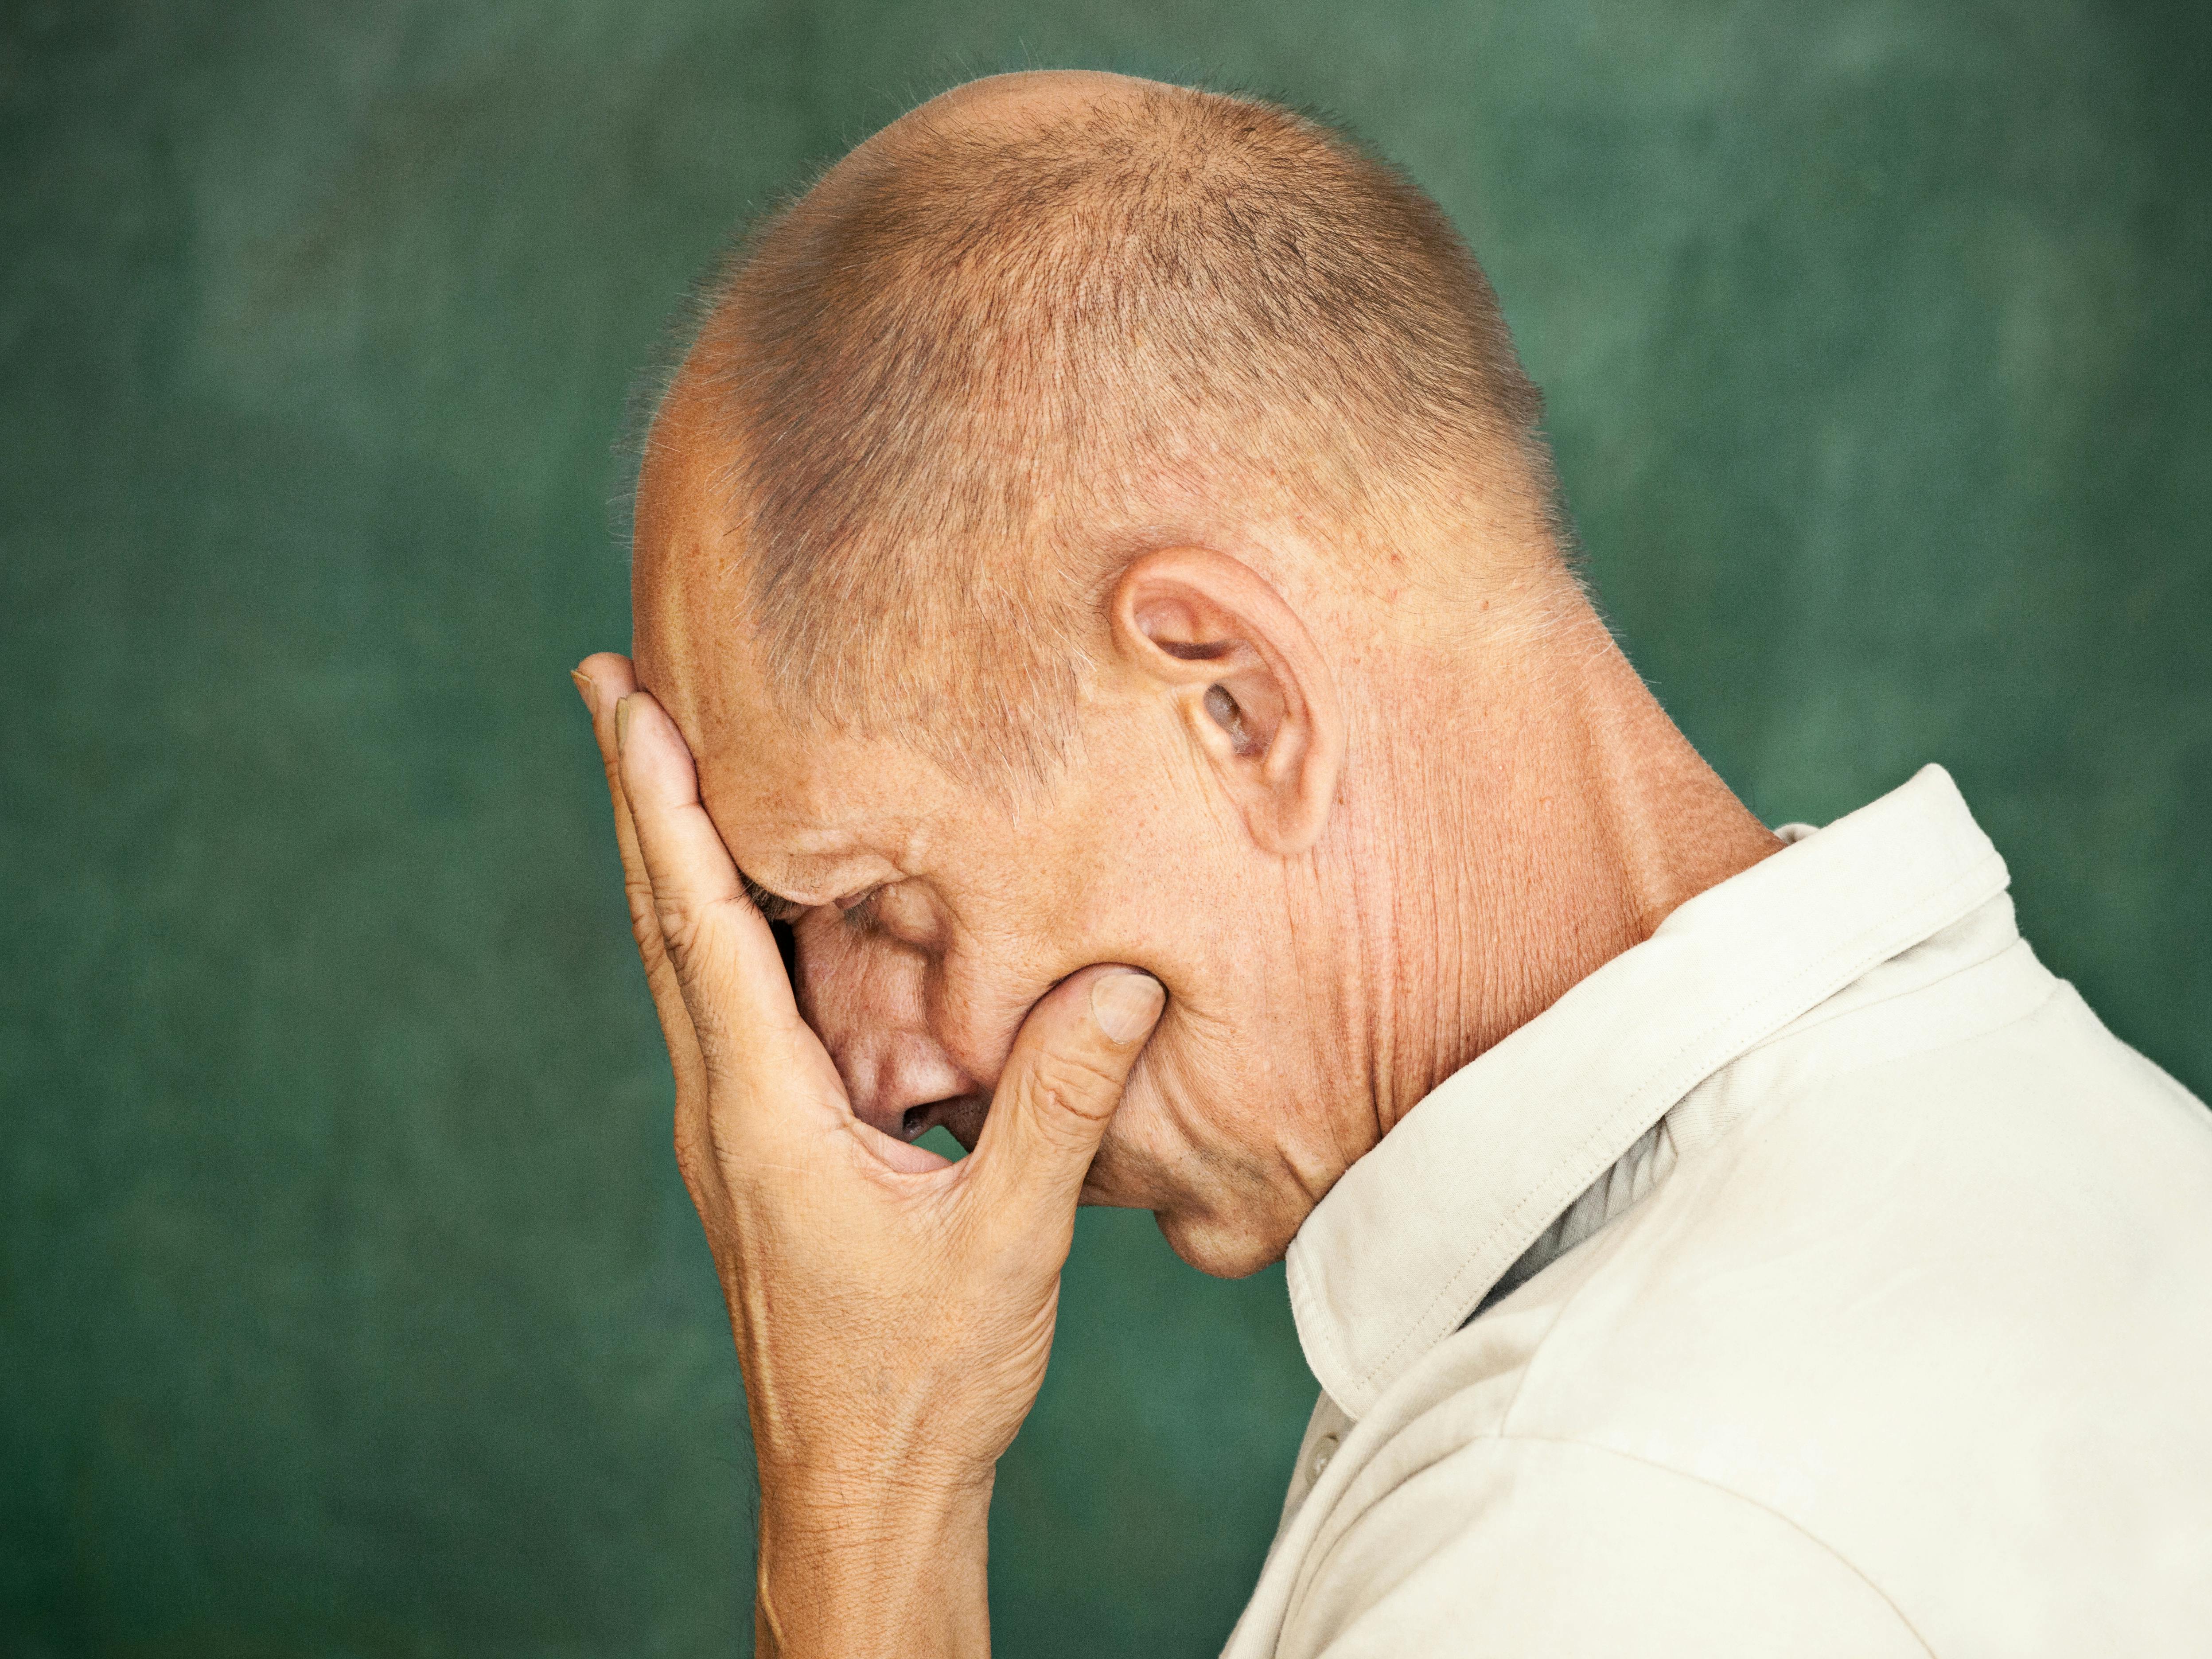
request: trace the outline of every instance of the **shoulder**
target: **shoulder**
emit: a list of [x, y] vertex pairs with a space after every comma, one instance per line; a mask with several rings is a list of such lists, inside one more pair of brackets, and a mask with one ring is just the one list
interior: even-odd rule
[[[2193, 1099], [2106, 1033], [2069, 988], [2045, 977], [2046, 993], [1984, 1022], [1915, 1021], [1920, 1008], [1837, 1020], [1719, 1083], [1748, 1096], [1738, 1123], [1705, 1146], [1693, 1141], [1649, 1197], [1435, 1350], [1378, 1413], [1369, 1502], [1352, 1487], [1322, 1583], [1391, 1582], [1390, 1559], [1419, 1565], [1395, 1619], [1462, 1583], [1596, 1630], [1616, 1613], [1565, 1604], [1632, 1580], [1686, 1630], [1729, 1604], [1740, 1611], [1701, 1632], [1759, 1632], [1810, 1609], [1868, 1652], [1922, 1638], [1944, 1651], [1997, 1635], [2027, 1654], [2126, 1631], [2154, 1653], [2169, 1620], [2212, 1614], [2185, 1562], [2212, 1548], [2212, 1427], [2199, 1403], [2212, 1382], [2212, 1325], [2180, 1316], [2212, 1282], [2212, 1121]], [[1787, 1626], [1767, 1650], [1820, 1652], [1816, 1633]]]
[[2212, 1124], [2196, 1101], [2106, 1033], [2069, 987], [2024, 974], [2011, 1006], [1987, 981], [1967, 988], [1975, 1018], [1909, 1006], [1831, 1020], [1757, 1054], [1714, 1089], [1739, 1091], [1723, 1133], [1685, 1133], [1676, 1164], [1646, 1198], [1431, 1351], [1353, 1426], [1278, 1548], [1283, 1653], [1485, 1652], [1467, 1631], [1499, 1633], [1498, 1651], [1596, 1652], [1822, 1651], [1831, 1632], [1859, 1653], [1974, 1650], [2059, 1654], [2124, 1633], [2141, 1652], [2184, 1651], [2166, 1636], [2212, 1610], [2191, 1564], [2212, 1549], [2212, 1424], [2198, 1404], [2212, 1381], [2212, 1325], [2177, 1316], [2212, 1282]]
[[1929, 1651], [1902, 1613], [1862, 1573], [1796, 1523], [1735, 1492], [1599, 1446], [1510, 1436], [1465, 1443], [1379, 1497], [1311, 1555], [1276, 1650], [1279, 1655], [1394, 1655], [1700, 1656], [1923, 1656]]

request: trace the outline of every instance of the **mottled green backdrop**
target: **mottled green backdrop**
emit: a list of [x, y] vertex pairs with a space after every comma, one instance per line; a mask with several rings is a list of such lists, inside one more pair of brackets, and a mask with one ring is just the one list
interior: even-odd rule
[[[6, 1656], [704, 1656], [746, 1639], [749, 1471], [735, 1367], [704, 1250], [667, 1153], [668, 1079], [626, 936], [597, 768], [566, 668], [627, 635], [625, 569], [607, 533], [625, 384], [731, 222], [911, 100], [971, 72], [1032, 64], [1091, 64], [1271, 89], [1349, 118], [1442, 198], [1487, 259], [1541, 383], [1597, 580], [1630, 647], [1692, 735], [1764, 815], [1820, 820], [1944, 761], [2014, 866], [2027, 931], [2121, 1032], [2202, 1092], [2212, 1085], [2212, 136], [2204, 8], [2064, 0], [1244, 0], [1244, 3], [665, 0], [0, 3], [0, 1613]], [[1221, 1285], [1181, 1267], [1142, 1216], [1095, 1215], [1080, 1230], [1051, 1380], [1001, 1479], [993, 1549], [1001, 1650], [1012, 1654], [1206, 1654], [1224, 1637], [1260, 1559], [1310, 1392], [1275, 1273]]]

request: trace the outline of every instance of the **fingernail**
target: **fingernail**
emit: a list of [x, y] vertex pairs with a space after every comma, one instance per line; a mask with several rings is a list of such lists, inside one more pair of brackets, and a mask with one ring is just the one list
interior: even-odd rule
[[632, 697], [625, 696], [617, 702], [616, 712], [617, 749], [618, 757], [625, 751], [628, 732], [630, 721]]
[[587, 709], [595, 716], [597, 710], [595, 687], [592, 679], [579, 668], [572, 671], [571, 677]]
[[1126, 970], [1102, 975], [1093, 981], [1090, 1000], [1094, 1018], [1107, 1036], [1117, 1043], [1127, 1043], [1150, 1030], [1164, 1003], [1164, 989], [1149, 975], [1137, 970]]

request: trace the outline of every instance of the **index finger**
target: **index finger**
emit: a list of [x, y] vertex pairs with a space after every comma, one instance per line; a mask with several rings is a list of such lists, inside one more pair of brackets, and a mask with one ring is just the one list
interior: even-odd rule
[[623, 699], [616, 714], [620, 775], [659, 930], [709, 1079], [744, 1082], [747, 1099], [761, 1092], [760, 1085], [783, 1080], [818, 1098], [823, 1069], [835, 1081], [826, 1054], [799, 1013], [780, 951], [768, 923], [744, 894], [742, 879], [699, 795], [696, 766], [679, 732], [650, 693], [640, 691]]
[[591, 714], [594, 738], [602, 757], [611, 805], [617, 842], [633, 933], [680, 1091], [694, 1091], [701, 1079], [701, 1063], [696, 1040], [654, 917], [651, 892], [620, 775], [616, 731], [617, 710], [622, 700], [636, 690], [633, 666], [626, 656], [603, 652], [586, 659], [573, 673]]

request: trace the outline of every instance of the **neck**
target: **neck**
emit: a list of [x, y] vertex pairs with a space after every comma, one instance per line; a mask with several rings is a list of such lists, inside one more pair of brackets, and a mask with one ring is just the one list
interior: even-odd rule
[[1359, 997], [1374, 1098], [1362, 1138], [1378, 1139], [1443, 1079], [1553, 1005], [1573, 984], [1647, 938], [1678, 905], [1779, 849], [1780, 842], [1737, 799], [1668, 718], [1594, 615], [1580, 607], [1532, 644], [1481, 639], [1378, 707], [1416, 711], [1418, 721], [1376, 736], [1379, 787], [1370, 801], [1383, 856], [1361, 864], [1381, 870], [1387, 891], [1361, 895], [1360, 914], [1381, 921], [1363, 932], [1366, 991]]

